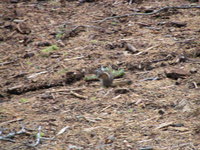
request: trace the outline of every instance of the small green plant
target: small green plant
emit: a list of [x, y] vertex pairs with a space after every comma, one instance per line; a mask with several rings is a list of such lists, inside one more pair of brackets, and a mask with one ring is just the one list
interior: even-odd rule
[[114, 77], [119, 77], [124, 76], [125, 73], [124, 69], [114, 70], [112, 68], [111, 73], [112, 73]]
[[133, 112], [133, 109], [128, 109], [128, 112], [131, 113]]
[[53, 46], [46, 47], [46, 48], [41, 50], [42, 53], [48, 53], [58, 50], [60, 48], [56, 45], [51, 45]]
[[94, 44], [98, 43], [100, 41], [94, 40], [89, 41]]
[[0, 113], [6, 112], [6, 111], [3, 107], [1, 108], [0, 106]]
[[111, 22], [111, 25], [117, 25], [117, 22]]
[[47, 47], [41, 50], [41, 56], [46, 57], [48, 57], [50, 53], [51, 53], [59, 49], [60, 48], [56, 45], [52, 45], [52, 46]]
[[32, 65], [33, 63], [29, 61], [24, 62], [28, 65]]
[[29, 100], [25, 98], [22, 98], [18, 101], [21, 103], [27, 103], [28, 101]]
[[58, 40], [63, 38], [65, 34], [64, 32], [58, 32], [55, 37], [57, 38], [55, 39], [59, 39]]
[[90, 100], [94, 101], [98, 99], [96, 97], [92, 97], [91, 96]]
[[56, 33], [55, 38], [58, 40], [63, 39], [65, 37], [66, 33], [66, 31], [65, 26], [60, 26], [62, 27], [59, 27]]
[[64, 52], [63, 55], [63, 56], [67, 56], [68, 54], [68, 52]]
[[[114, 77], [115, 78], [124, 76], [125, 73], [124, 69], [121, 69], [115, 70], [111, 68], [108, 67], [103, 69], [106, 71], [107, 71], [111, 72]], [[91, 75], [89, 76], [85, 76], [84, 80], [87, 81], [97, 80], [98, 79], [96, 75]]]
[[[39, 136], [42, 137], [45, 135], [42, 131]], [[34, 135], [37, 137], [35, 138], [38, 138], [38, 134]]]
[[68, 70], [69, 72], [69, 70], [65, 68], [66, 69], [62, 69], [58, 71], [58, 74], [65, 74]]
[[98, 79], [96, 75], [92, 75], [90, 76], [85, 76], [84, 80], [86, 81], [97, 80]]

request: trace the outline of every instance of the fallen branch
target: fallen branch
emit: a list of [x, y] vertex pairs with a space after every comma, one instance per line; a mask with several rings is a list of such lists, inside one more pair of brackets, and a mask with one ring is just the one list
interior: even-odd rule
[[6, 89], [6, 92], [10, 94], [15, 94], [17, 95], [31, 91], [34, 91], [42, 89], [47, 89], [53, 87], [62, 86], [66, 84], [71, 84], [82, 79], [84, 77], [84, 73], [80, 72], [76, 71], [78, 72], [67, 72], [65, 77], [63, 78], [64, 77], [50, 81], [48, 79], [44, 81], [40, 81], [39, 83], [22, 84]]
[[16, 60], [12, 60], [14, 61], [8, 61], [0, 63], [0, 66], [7, 65], [11, 64], [16, 62]]
[[12, 132], [4, 136], [0, 136], [0, 140], [8, 141], [13, 142], [15, 142], [15, 140], [11, 139], [17, 135], [24, 134], [26, 134], [27, 133], [24, 126], [23, 126], [21, 130], [17, 132]]
[[127, 14], [116, 16], [111, 17], [107, 17], [102, 20], [95, 21], [95, 22], [100, 23], [101, 23], [105, 21], [119, 18], [123, 18], [132, 16], [141, 15], [151, 15], [162, 12], [163, 11], [168, 11], [170, 9], [183, 9], [198, 8], [199, 10], [200, 6], [200, 5], [195, 6], [189, 5], [185, 5], [181, 6], [167, 6], [149, 13], [133, 13]]
[[70, 88], [68, 89], [58, 89], [56, 90], [54, 89], [50, 91], [48, 91], [46, 92], [53, 93], [62, 92], [66, 92], [75, 91], [84, 90], [86, 88]]

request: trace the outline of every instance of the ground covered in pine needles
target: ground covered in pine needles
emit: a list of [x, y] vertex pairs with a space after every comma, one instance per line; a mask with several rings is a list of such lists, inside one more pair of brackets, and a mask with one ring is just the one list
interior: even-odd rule
[[[55, 0], [41, 1], [3, 0], [0, 4], [0, 121], [0, 150], [7, 150], [26, 149], [57, 150], [149, 150], [195, 150], [200, 149], [200, 28], [200, 15], [199, 2], [193, 3], [188, 0], [175, 1], [155, 0], [132, 1], [132, 4], [125, 0], [99, 0], [88, 2], [68, 1], [61, 3]], [[124, 69], [124, 76], [114, 80], [131, 80], [133, 84], [107, 88], [101, 87], [100, 82], [96, 80], [86, 80], [97, 68], [110, 66], [115, 70]], [[128, 18], [126, 14], [132, 14]]]

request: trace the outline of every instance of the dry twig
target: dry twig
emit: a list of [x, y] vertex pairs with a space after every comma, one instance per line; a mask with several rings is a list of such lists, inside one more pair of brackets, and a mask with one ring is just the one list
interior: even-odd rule
[[87, 99], [87, 97], [79, 94], [75, 92], [71, 91], [70, 90], [70, 94], [71, 94], [76, 97], [82, 99]]
[[13, 142], [14, 142], [16, 141], [11, 138], [15, 137], [15, 135], [23, 134], [27, 133], [24, 126], [22, 126], [22, 129], [20, 131], [16, 132], [12, 132], [4, 136], [0, 136], [0, 140], [8, 141]]
[[133, 13], [127, 14], [116, 16], [111, 17], [107, 17], [102, 20], [101, 20], [96, 21], [94, 22], [101, 23], [105, 21], [119, 18], [123, 18], [132, 16], [141, 15], [151, 15], [162, 12], [163, 11], [168, 11], [170, 9], [183, 9], [198, 8], [199, 10], [200, 6], [200, 5], [193, 6], [191, 5], [185, 5], [181, 6], [167, 6], [149, 13]]
[[0, 126], [7, 125], [7, 124], [15, 122], [25, 120], [22, 118], [19, 118], [11, 120], [4, 122], [0, 123]]
[[29, 79], [37, 77], [39, 75], [47, 73], [49, 71], [44, 71], [36, 73], [35, 73], [27, 77]]
[[28, 144], [27, 146], [34, 147], [38, 145], [41, 141], [41, 126], [38, 127], [38, 132], [36, 138], [37, 136], [36, 142], [32, 144]]

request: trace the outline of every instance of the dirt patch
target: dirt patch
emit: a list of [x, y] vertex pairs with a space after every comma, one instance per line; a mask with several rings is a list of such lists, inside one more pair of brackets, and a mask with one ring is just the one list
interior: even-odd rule
[[[176, 8], [166, 9], [157, 13], [153, 12], [167, 6], [181, 6], [186, 5], [199, 6], [199, 2], [195, 3], [187, 0], [177, 1], [154, 1], [150, 0], [134, 1], [119, 0], [85, 1], [81, 2], [75, 1], [58, 2], [53, 0], [49, 1], [24, 0], [6, 1], [0, 2], [0, 101], [0, 124], [1, 138], [11, 132], [18, 131], [25, 126], [27, 133], [17, 135], [9, 141], [0, 140], [0, 149], [4, 150], [19, 149], [82, 149], [90, 150], [95, 149], [159, 149], [167, 150], [200, 149], [199, 119], [200, 111], [200, 40], [200, 8], [177, 9]], [[125, 76], [118, 80], [131, 80], [132, 84], [117, 87], [103, 88], [98, 81], [85, 82], [84, 76], [88, 76], [102, 66], [110, 66], [114, 69], [125, 69]], [[41, 126], [41, 135], [43, 139], [35, 148], [29, 145], [37, 140], [38, 126]], [[154, 13], [146, 15], [134, 15], [130, 17], [117, 17], [129, 13]], [[101, 21], [107, 17], [115, 17], [108, 20]]]

